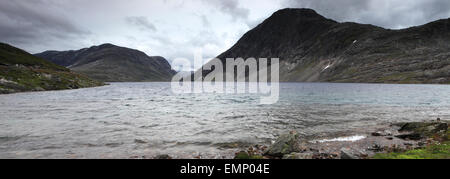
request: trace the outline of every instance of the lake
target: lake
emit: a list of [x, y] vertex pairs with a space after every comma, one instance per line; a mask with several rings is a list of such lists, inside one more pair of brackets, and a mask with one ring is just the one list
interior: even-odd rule
[[281, 134], [296, 129], [305, 137], [352, 131], [383, 123], [410, 121], [433, 120], [437, 118], [450, 119], [450, 85], [412, 85], [366, 84], [304, 83], [280, 83], [280, 99], [278, 103], [270, 105], [260, 105], [258, 94], [172, 94], [170, 83], [112, 83], [111, 85], [94, 88], [71, 90], [23, 93], [0, 95], [0, 158], [118, 158], [151, 157], [161, 154], [168, 154], [176, 158], [192, 158], [198, 156], [209, 158], [230, 158], [237, 149], [222, 148], [228, 144], [268, 144]]

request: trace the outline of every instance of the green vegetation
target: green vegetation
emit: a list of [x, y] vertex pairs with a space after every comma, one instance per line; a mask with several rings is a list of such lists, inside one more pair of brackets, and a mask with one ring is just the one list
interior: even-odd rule
[[383, 153], [377, 154], [372, 158], [377, 159], [450, 159], [450, 142], [448, 141], [443, 143], [439, 144], [430, 145], [422, 149], [420, 149], [412, 150], [400, 153]]
[[31, 91], [56, 90], [69, 89], [73, 89], [103, 85], [103, 83], [92, 80], [82, 75], [77, 74], [64, 67], [52, 63], [34, 56], [24, 51], [6, 44], [0, 43], [0, 93], [9, 93]]
[[259, 155], [251, 155], [246, 152], [242, 151], [242, 152], [237, 153], [235, 157], [235, 159], [263, 159], [263, 156]]
[[3, 65], [14, 65], [19, 64], [25, 66], [30, 66], [42, 68], [52, 69], [60, 71], [69, 71], [68, 69], [50, 62], [40, 58], [34, 56], [22, 50], [9, 45], [8, 44], [0, 43], [0, 64]]
[[436, 141], [439, 141], [439, 143], [435, 144], [428, 145], [428, 146], [421, 149], [416, 149], [403, 152], [401, 152], [383, 153], [377, 154], [372, 158], [377, 159], [450, 159], [450, 131], [447, 131], [445, 134], [441, 135], [435, 135], [430, 138]]

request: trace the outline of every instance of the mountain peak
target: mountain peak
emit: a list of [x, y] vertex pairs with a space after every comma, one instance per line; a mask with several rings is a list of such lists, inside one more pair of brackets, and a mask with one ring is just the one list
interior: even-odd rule
[[314, 28], [319, 25], [324, 24], [332, 25], [338, 23], [335, 21], [327, 18], [317, 13], [314, 9], [296, 8], [287, 8], [279, 10], [274, 13], [267, 19], [261, 24], [266, 27], [269, 26], [282, 28], [282, 27], [286, 28], [290, 28], [298, 26], [304, 26], [310, 28]]
[[102, 44], [96, 47], [103, 48], [108, 48], [119, 47], [115, 45], [110, 43], [106, 43]]
[[218, 56], [219, 59], [236, 58], [276, 58], [280, 59], [279, 80], [289, 82], [357, 82], [388, 83], [450, 83], [448, 56], [450, 46], [446, 43], [450, 38], [450, 19], [444, 19], [424, 25], [403, 30], [389, 30], [371, 25], [346, 22], [342, 23], [327, 18], [310, 9], [280, 9], [253, 29], [249, 31], [228, 50]]
[[274, 14], [290, 14], [288, 13], [294, 14], [292, 13], [307, 15], [318, 15], [320, 16], [315, 10], [306, 8], [283, 8], [285, 9], [281, 9], [275, 12]]
[[118, 82], [159, 81], [169, 81], [174, 74], [168, 61], [162, 57], [151, 57], [140, 51], [130, 48], [117, 46], [112, 44], [107, 43], [101, 45], [75, 50], [49, 53], [49, 52], [40, 53], [35, 55], [53, 62], [60, 65], [70, 67], [73, 71], [87, 75], [87, 76], [100, 81]]
[[321, 20], [319, 19], [325, 20], [326, 18], [319, 14], [314, 10], [313, 9], [301, 8], [284, 8], [286, 9], [281, 9], [275, 12], [272, 16], [272, 18], [276, 18], [277, 17], [290, 19], [295, 18], [303, 18]]

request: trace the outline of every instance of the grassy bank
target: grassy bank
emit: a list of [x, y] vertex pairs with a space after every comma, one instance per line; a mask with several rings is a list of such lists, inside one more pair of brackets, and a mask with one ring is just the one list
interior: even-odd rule
[[403, 152], [399, 152], [383, 153], [377, 154], [372, 158], [377, 159], [450, 159], [450, 131], [447, 131], [446, 135], [442, 136], [434, 136], [429, 139], [434, 140], [434, 144], [431, 144], [425, 147], [420, 149], [416, 149]]
[[83, 75], [75, 73], [64, 67], [52, 63], [43, 59], [34, 56], [22, 50], [6, 44], [0, 43], [0, 94], [33, 91], [55, 90], [72, 89], [100, 86], [105, 84], [101, 82], [93, 80]]
[[417, 149], [399, 153], [387, 153], [377, 154], [372, 158], [377, 159], [450, 159], [450, 142], [448, 141], [443, 143], [430, 145], [422, 149]]

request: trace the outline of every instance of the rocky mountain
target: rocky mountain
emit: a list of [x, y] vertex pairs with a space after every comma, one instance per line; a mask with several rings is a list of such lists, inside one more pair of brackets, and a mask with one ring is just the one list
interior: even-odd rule
[[[450, 33], [450, 19], [444, 19], [420, 26], [397, 30], [386, 29], [372, 25], [352, 23], [350, 22], [340, 23], [322, 16], [310, 9], [284, 9], [278, 11], [255, 28], [246, 33], [231, 49], [218, 56], [223, 62], [227, 58], [248, 57], [263, 58], [280, 58], [280, 81], [291, 82], [356, 82], [379, 83], [450, 83]], [[205, 70], [204, 75], [210, 73]]]
[[56, 90], [67, 89], [72, 89], [99, 86], [104, 84], [90, 79], [83, 75], [77, 74], [64, 67], [55, 64], [43, 59], [34, 56], [22, 50], [4, 43], [0, 43], [0, 93], [9, 93], [31, 91]]
[[95, 46], [78, 50], [68, 51], [48, 51], [34, 55], [46, 59], [59, 65], [65, 66], [76, 72], [84, 74], [91, 78], [102, 81], [113, 82], [130, 82], [153, 81], [170, 81], [172, 77], [175, 73], [165, 58], [156, 56], [150, 57], [141, 51], [117, 46], [110, 44], [102, 44], [104, 45]]

